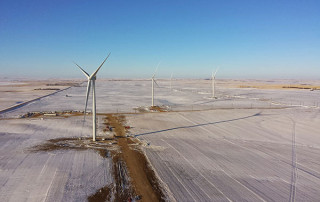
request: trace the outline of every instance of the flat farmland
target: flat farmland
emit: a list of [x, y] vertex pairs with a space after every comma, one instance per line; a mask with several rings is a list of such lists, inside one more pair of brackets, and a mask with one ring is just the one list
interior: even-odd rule
[[[126, 121], [122, 124], [130, 128], [125, 134], [126, 139], [131, 141], [127, 149], [141, 149], [150, 163], [148, 167], [154, 172], [164, 194], [162, 199], [169, 201], [317, 201], [320, 193], [320, 127], [319, 106], [320, 90], [310, 88], [319, 85], [319, 81], [277, 81], [217, 80], [216, 90], [217, 98], [211, 98], [211, 80], [176, 79], [170, 80], [158, 79], [159, 87], [155, 88], [155, 103], [162, 112], [150, 110], [151, 100], [151, 80], [97, 80], [98, 142], [91, 143], [92, 119], [89, 113], [84, 123], [82, 111], [84, 110], [86, 83], [77, 82], [79, 85], [64, 88], [64, 81], [59, 82], [61, 90], [35, 90], [35, 88], [51, 88], [51, 84], [44, 81], [12, 84], [14, 91], [3, 94], [0, 117], [0, 198], [6, 201], [85, 201], [100, 193], [106, 194], [108, 200], [116, 201], [117, 194], [122, 192], [117, 190], [116, 164], [125, 176], [130, 175], [122, 170], [125, 166], [114, 160], [110, 153], [105, 154], [100, 150], [121, 153], [119, 145], [114, 144], [115, 138], [105, 143], [103, 139], [111, 138], [113, 133], [106, 130], [106, 116], [121, 116]], [[53, 140], [63, 149], [38, 147]], [[31, 112], [45, 112], [40, 116], [22, 117]], [[10, 83], [4, 83], [1, 90], [6, 91]], [[18, 102], [27, 104], [12, 108]], [[92, 103], [89, 98], [88, 111], [90, 112]], [[308, 89], [295, 88], [308, 85]], [[124, 182], [130, 181], [130, 177], [126, 177]], [[292, 84], [294, 88], [286, 88]], [[81, 149], [77, 144], [81, 141]]]
[[[288, 201], [290, 197], [294, 197], [298, 201], [318, 201], [320, 186], [320, 140], [319, 129], [320, 119], [318, 111], [285, 109], [265, 110], [249, 109], [251, 110], [236, 109], [232, 110], [220, 110], [133, 115], [128, 117], [130, 125], [134, 127], [133, 132], [141, 141], [145, 142], [145, 151], [152, 164], [162, 180], [166, 183], [177, 201]], [[295, 190], [291, 189], [291, 184], [295, 185]]]
[[96, 151], [89, 149], [85, 150], [69, 149], [38, 151], [33, 151], [32, 148], [36, 145], [43, 144], [46, 140], [58, 138], [67, 138], [80, 137], [85, 133], [90, 133], [89, 127], [82, 128], [82, 119], [75, 117], [71, 117], [67, 121], [63, 118], [57, 119], [19, 119], [1, 120], [0, 131], [0, 140], [1, 144], [0, 151], [0, 195], [1, 201], [80, 201], [84, 201], [102, 187], [113, 184], [114, 182], [110, 172], [107, 171], [112, 169], [112, 158], [102, 158]]

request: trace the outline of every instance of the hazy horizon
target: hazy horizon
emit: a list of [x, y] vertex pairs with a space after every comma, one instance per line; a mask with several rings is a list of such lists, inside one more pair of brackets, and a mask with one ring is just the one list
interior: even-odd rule
[[[22, 77], [6, 76], [2, 76], [4, 77], [0, 77], [0, 82], [15, 81], [24, 81], [24, 80], [28, 81], [32, 80], [37, 81], [51, 80], [49, 81], [55, 80], [59, 81], [68, 80], [77, 80], [85, 82], [87, 82], [87, 78], [75, 77]], [[229, 80], [250, 81], [271, 81], [275, 82], [280, 81], [298, 81], [302, 82], [313, 81], [320, 81], [320, 79], [316, 78], [315, 79], [309, 78], [235, 78], [227, 78], [229, 77], [220, 78], [216, 77], [216, 80]], [[151, 77], [97, 77], [97, 81], [102, 80], [151, 80]], [[174, 77], [171, 79], [176, 80], [211, 80], [210, 76], [206, 77]], [[170, 80], [170, 77], [158, 77], [155, 79], [160, 80]]]

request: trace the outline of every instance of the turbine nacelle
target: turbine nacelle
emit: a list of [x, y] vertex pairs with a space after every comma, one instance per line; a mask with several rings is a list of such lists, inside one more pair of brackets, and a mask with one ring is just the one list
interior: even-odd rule
[[78, 67], [83, 73], [87, 78], [88, 80], [87, 88], [86, 99], [84, 114], [84, 116], [86, 115], [86, 111], [87, 107], [88, 99], [91, 87], [91, 81], [95, 81], [96, 79], [96, 75], [105, 62], [107, 60], [111, 53], [108, 54], [108, 55], [102, 63], [97, 69], [97, 70], [90, 75], [85, 71], [82, 67], [75, 63]]
[[212, 70], [212, 79], [214, 79], [219, 69], [219, 67], [218, 67], [215, 72], [215, 74]]
[[76, 63], [74, 62], [77, 67], [78, 65], [78, 67], [83, 73], [87, 78], [89, 80], [94, 80], [96, 79], [96, 75], [105, 62], [107, 60], [111, 53], [108, 54], [108, 55], [102, 63], [96, 70], [95, 72], [94, 72], [90, 75], [80, 66]]

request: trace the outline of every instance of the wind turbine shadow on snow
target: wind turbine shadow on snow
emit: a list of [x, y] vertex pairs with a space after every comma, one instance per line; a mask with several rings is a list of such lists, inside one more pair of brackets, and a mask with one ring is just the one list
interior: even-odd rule
[[94, 72], [90, 75], [82, 68], [77, 64], [75, 62], [75, 64], [82, 72], [87, 78], [88, 80], [86, 96], [86, 99], [84, 113], [84, 120], [85, 120], [87, 105], [91, 86], [92, 88], [93, 106], [92, 110], [93, 120], [93, 141], [96, 141], [96, 128], [97, 130], [96, 121], [96, 98], [95, 85], [96, 75], [105, 62], [107, 60], [111, 53], [108, 54], [108, 55], [102, 63], [96, 70], [95, 72]]
[[147, 133], [136, 134], [135, 137], [141, 136], [154, 134], [161, 133], [174, 130], [182, 129], [186, 129], [191, 128], [204, 126], [211, 125], [217, 125], [215, 124], [230, 122], [245, 119], [258, 116], [268, 116], [261, 113], [263, 112], [261, 111], [251, 115], [250, 115], [243, 117], [237, 118], [226, 120], [219, 121], [215, 122], [203, 123], [194, 125], [180, 126], [172, 128], [164, 129], [156, 131], [146, 132]]

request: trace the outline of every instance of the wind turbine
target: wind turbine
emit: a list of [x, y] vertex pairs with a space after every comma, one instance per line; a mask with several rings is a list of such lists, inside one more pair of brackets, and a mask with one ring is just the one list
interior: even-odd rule
[[215, 78], [217, 71], [218, 73], [219, 68], [220, 67], [218, 67], [215, 72], [214, 74], [212, 70], [212, 79], [211, 77], [212, 83], [212, 98], [216, 98], [215, 95]]
[[151, 79], [152, 81], [152, 108], [154, 105], [154, 83], [158, 86], [159, 86], [156, 81], [155, 78], [155, 76], [157, 72], [158, 68], [160, 64], [160, 62], [159, 62], [156, 69], [154, 74], [153, 75]]
[[86, 96], [85, 108], [84, 113], [84, 118], [85, 120], [87, 106], [89, 94], [91, 86], [92, 86], [93, 106], [92, 105], [93, 119], [93, 141], [96, 141], [96, 128], [97, 130], [96, 121], [96, 98], [95, 85], [96, 75], [105, 62], [107, 60], [111, 53], [108, 54], [108, 55], [102, 63], [97, 69], [97, 70], [90, 75], [77, 64], [75, 62], [75, 65], [79, 67], [79, 68], [87, 78], [88, 80]]
[[171, 73], [170, 82], [170, 90], [172, 90], [172, 81], [173, 73]]

